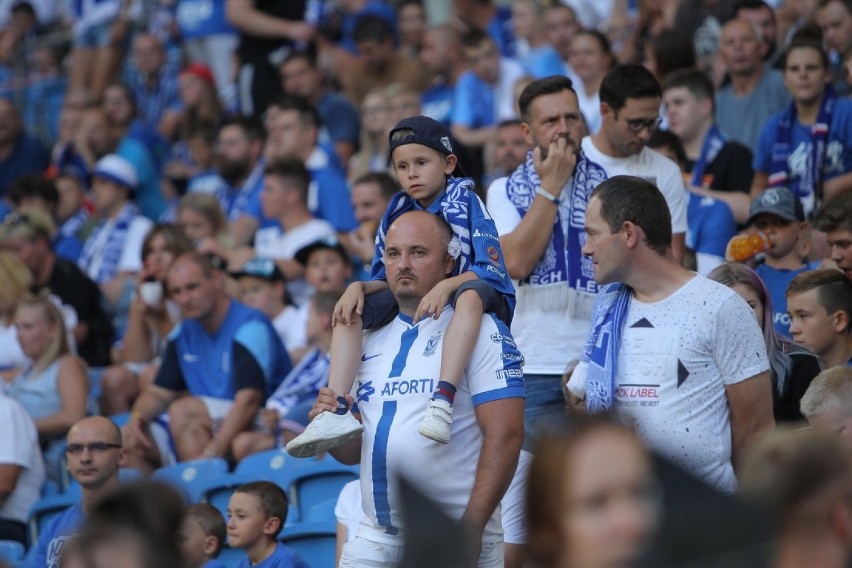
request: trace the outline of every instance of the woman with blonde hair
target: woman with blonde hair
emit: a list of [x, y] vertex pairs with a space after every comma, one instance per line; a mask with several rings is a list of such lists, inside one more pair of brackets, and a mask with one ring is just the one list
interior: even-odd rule
[[177, 210], [176, 220], [186, 235], [196, 247], [207, 240], [212, 240], [222, 247], [229, 248], [232, 244], [232, 239], [229, 232], [227, 220], [223, 212], [218, 198], [214, 194], [197, 192], [184, 195], [180, 201]]
[[86, 416], [89, 384], [85, 362], [72, 353], [63, 316], [51, 298], [45, 295], [27, 296], [19, 301], [15, 310], [15, 323], [19, 343], [23, 352], [31, 361], [30, 365], [12, 381], [7, 390], [7, 395], [18, 400], [33, 418], [43, 447], [49, 478], [58, 480], [60, 475], [60, 460], [63, 441], [67, 432], [74, 423]]
[[390, 101], [386, 93], [386, 87], [380, 87], [367, 92], [360, 106], [361, 133], [360, 150], [352, 157], [348, 171], [350, 180], [354, 180], [367, 173], [388, 171], [387, 163], [388, 157], [388, 135], [390, 130], [395, 123], [391, 122]]
[[26, 266], [14, 255], [5, 251], [0, 253], [0, 377], [5, 381], [11, 380], [27, 366], [28, 360], [18, 344], [17, 335], [14, 325], [14, 315], [16, 304], [23, 296], [27, 294], [33, 282], [32, 274]]

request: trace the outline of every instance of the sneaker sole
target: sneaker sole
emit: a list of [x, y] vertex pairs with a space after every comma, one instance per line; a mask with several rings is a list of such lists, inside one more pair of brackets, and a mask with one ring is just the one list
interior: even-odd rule
[[427, 438], [439, 443], [446, 444], [450, 442], [451, 438], [443, 433], [433, 429], [429, 428], [422, 424], [418, 430], [418, 433]]
[[333, 438], [320, 438], [301, 442], [296, 438], [286, 445], [285, 449], [289, 455], [299, 458], [306, 458], [315, 456], [319, 454], [346, 444], [361, 437], [363, 432], [363, 427], [353, 430], [345, 434], [337, 436]]

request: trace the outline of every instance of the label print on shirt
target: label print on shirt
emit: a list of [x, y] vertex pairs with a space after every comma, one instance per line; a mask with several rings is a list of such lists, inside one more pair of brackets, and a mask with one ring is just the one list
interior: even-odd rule
[[656, 407], [660, 405], [661, 385], [674, 383], [680, 386], [689, 374], [677, 357], [680, 343], [680, 331], [676, 328], [655, 328], [644, 318], [624, 331], [619, 356], [620, 373], [621, 377], [615, 395], [619, 405], [623, 407]]

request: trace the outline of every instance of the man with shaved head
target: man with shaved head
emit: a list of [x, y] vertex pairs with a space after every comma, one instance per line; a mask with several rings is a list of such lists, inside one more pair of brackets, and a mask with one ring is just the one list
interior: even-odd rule
[[[447, 250], [451, 242], [451, 230], [440, 217], [425, 211], [410, 211], [394, 220], [387, 233], [384, 257], [389, 288], [399, 307], [400, 315], [384, 327], [364, 332], [362, 362], [356, 377], [357, 408], [365, 429], [362, 437], [330, 451], [341, 463], [361, 463], [363, 519], [355, 539], [344, 546], [340, 563], [341, 568], [363, 566], [364, 559], [371, 558], [370, 566], [397, 566], [402, 558], [404, 529], [398, 482], [401, 475], [449, 515], [470, 529], [470, 536], [480, 544], [479, 567], [503, 567], [503, 532], [497, 507], [515, 472], [523, 436], [523, 378], [520, 355], [505, 324], [491, 314], [483, 315], [480, 333], [455, 397], [451, 442], [438, 446], [416, 432], [426, 405], [437, 384], [442, 355], [443, 337], [454, 310], [450, 305], [434, 317], [412, 320], [423, 297], [451, 274], [456, 258]], [[335, 411], [337, 398], [331, 389], [323, 388], [310, 417], [322, 411]], [[356, 402], [348, 394], [347, 403]]]
[[716, 123], [729, 138], [747, 145], [754, 153], [763, 124], [769, 117], [781, 111], [789, 101], [789, 95], [786, 91], [780, 71], [766, 67], [762, 57], [764, 52], [762, 35], [752, 23], [745, 19], [733, 19], [724, 26], [721, 34], [718, 53], [729, 74], [731, 82], [718, 90], [715, 97]]
[[125, 459], [120, 430], [110, 419], [100, 416], [92, 416], [83, 419], [74, 424], [68, 432], [66, 451], [68, 473], [81, 486], [82, 499], [52, 520], [39, 535], [38, 543], [31, 549], [27, 559], [27, 566], [34, 568], [55, 568], [59, 566], [61, 555], [67, 543], [75, 537], [95, 503], [118, 488], [119, 480], [118, 472]]

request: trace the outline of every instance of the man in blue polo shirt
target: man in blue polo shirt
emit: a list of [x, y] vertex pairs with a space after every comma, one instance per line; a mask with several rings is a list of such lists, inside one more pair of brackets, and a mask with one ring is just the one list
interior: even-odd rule
[[[125, 444], [134, 467], [146, 468], [175, 459], [182, 461], [205, 457], [225, 456], [235, 436], [250, 426], [254, 417], [268, 395], [279, 385], [292, 366], [283, 344], [266, 316], [230, 298], [224, 291], [224, 275], [211, 264], [209, 257], [190, 251], [178, 257], [170, 267], [167, 276], [167, 293], [180, 309], [183, 321], [172, 331], [157, 378], [138, 398], [125, 429]], [[155, 439], [161, 422], [166, 422], [170, 440]], [[167, 420], [157, 417], [168, 408]], [[168, 451], [173, 446], [175, 456]], [[157, 418], [158, 425], [151, 424]]]
[[66, 451], [68, 472], [80, 486], [82, 497], [80, 501], [67, 509], [49, 522], [39, 534], [37, 543], [30, 548], [25, 565], [30, 568], [57, 568], [60, 564], [61, 555], [67, 543], [74, 538], [85, 521], [92, 506], [104, 496], [116, 490], [119, 485], [119, 467], [123, 465], [124, 453], [121, 442], [121, 434], [117, 426], [109, 419], [101, 416], [85, 417], [73, 425], [68, 433]]

